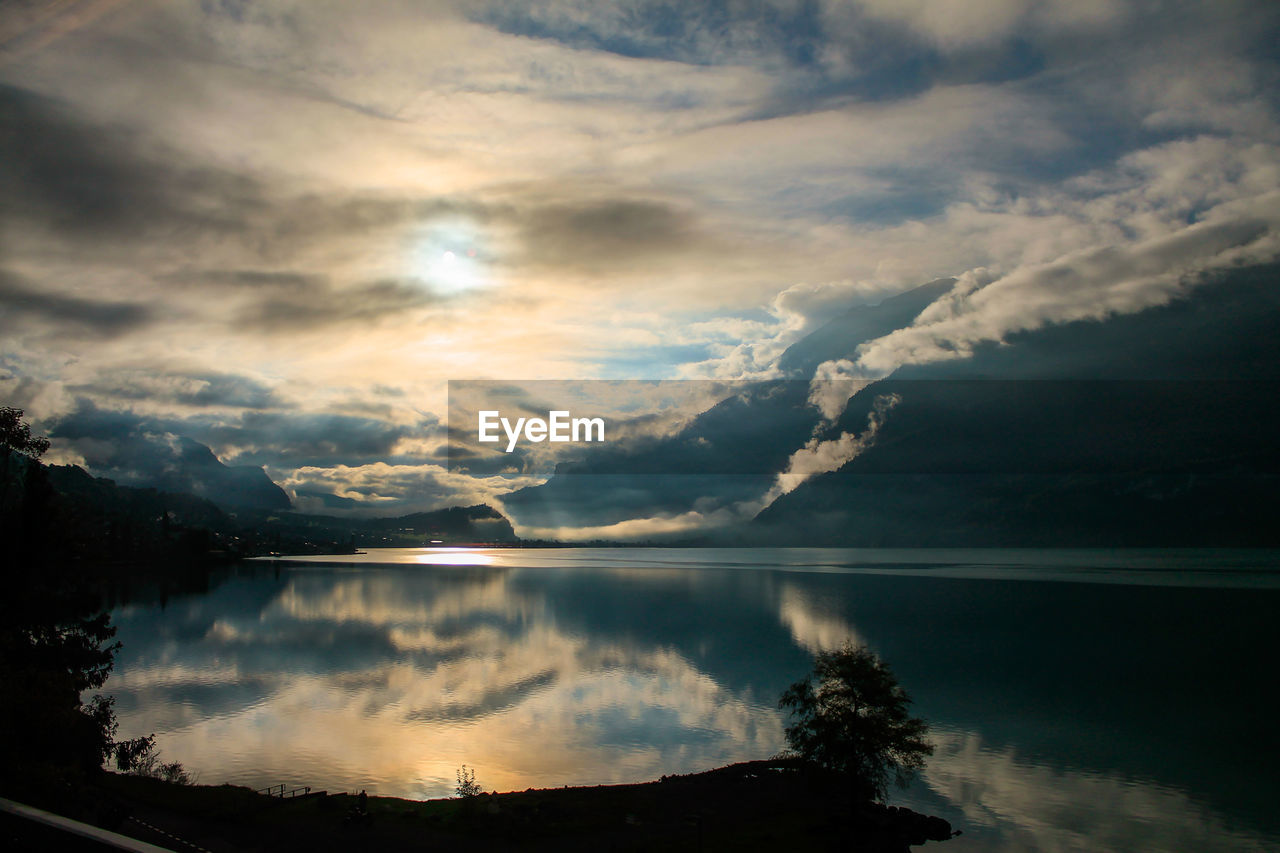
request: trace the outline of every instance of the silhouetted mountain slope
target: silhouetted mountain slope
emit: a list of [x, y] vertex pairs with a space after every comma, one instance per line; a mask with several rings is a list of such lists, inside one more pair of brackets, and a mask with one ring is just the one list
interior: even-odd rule
[[181, 524], [219, 529], [225, 527], [229, 521], [228, 516], [211, 501], [194, 495], [161, 491], [156, 489], [121, 486], [106, 478], [95, 478], [77, 465], [52, 465], [47, 467], [50, 483], [58, 493], [70, 500], [101, 509], [108, 509], [139, 521], [155, 522], [167, 514], [174, 521]]
[[634, 514], [681, 513], [700, 500], [705, 511], [757, 496], [769, 487], [773, 472], [785, 466], [790, 453], [810, 436], [817, 420], [816, 411], [807, 404], [809, 389], [808, 381], [777, 380], [749, 385], [696, 417], [679, 434], [624, 448], [605, 446], [584, 453], [580, 461], [562, 464], [548, 482], [503, 496], [504, 505], [526, 525], [549, 527], [607, 524]]
[[141, 565], [168, 561], [176, 572], [200, 564], [211, 552], [224, 550], [225, 543], [217, 536], [233, 528], [232, 519], [210, 501], [195, 496], [119, 485], [106, 478], [96, 478], [77, 466], [63, 465], [46, 466], [32, 461], [38, 470], [28, 484], [28, 496], [38, 502], [37, 517], [24, 524], [21, 534], [25, 549], [40, 560], [98, 563], [106, 561]]
[[[42, 480], [52, 491], [43, 514], [47, 523], [46, 539], [56, 539], [56, 551], [63, 556], [89, 560], [191, 561], [218, 552], [222, 558], [260, 554], [274, 551], [293, 553], [331, 553], [359, 546], [418, 545], [435, 538], [448, 542], [516, 542], [510, 522], [490, 506], [455, 507], [392, 518], [358, 519], [303, 515], [244, 507], [226, 513], [211, 501], [194, 495], [119, 485], [106, 478], [96, 478], [77, 466], [44, 466], [31, 461], [45, 474]], [[12, 503], [21, 509], [21, 494]]]
[[[1280, 543], [1272, 518], [1280, 504], [1280, 456], [1273, 438], [1280, 415], [1280, 301], [1276, 266], [1237, 271], [1168, 305], [1100, 322], [1080, 322], [1012, 336], [1003, 345], [981, 346], [972, 359], [904, 368], [856, 394], [826, 438], [863, 430], [875, 398], [892, 394], [901, 400], [887, 416], [873, 446], [835, 472], [813, 477], [760, 513], [753, 525], [762, 538], [829, 544], [886, 545], [1244, 545]], [[944, 378], [986, 376], [986, 381]]]
[[408, 533], [414, 536], [446, 536], [459, 539], [468, 538], [478, 541], [514, 541], [516, 537], [510, 523], [501, 513], [489, 506], [481, 504], [468, 507], [454, 507], [426, 512], [421, 512], [393, 518], [368, 519], [364, 524], [366, 530]]
[[951, 290], [956, 282], [955, 278], [942, 278], [886, 299], [874, 306], [855, 306], [790, 346], [779, 359], [779, 367], [789, 376], [809, 380], [821, 362], [851, 357], [860, 344], [884, 336], [897, 329], [910, 325], [924, 309], [938, 298]]
[[853, 356], [859, 345], [910, 323], [928, 304], [951, 289], [955, 279], [940, 279], [887, 299], [875, 306], [856, 306], [789, 347], [778, 364], [792, 378], [743, 384], [742, 390], [695, 417], [679, 434], [621, 448], [608, 446], [592, 449], [577, 461], [561, 465], [549, 482], [504, 496], [504, 504], [526, 524], [545, 528], [608, 524], [634, 514], [683, 513], [697, 505], [706, 513], [759, 497], [771, 486], [774, 473], [785, 468], [791, 454], [806, 442], [819, 422], [816, 410], [808, 404], [809, 381], [818, 363]]
[[[799, 544], [962, 545], [1260, 544], [1280, 542], [1269, 520], [1280, 506], [1276, 483], [1280, 465], [1273, 437], [1280, 410], [1280, 267], [1270, 265], [1230, 271], [1166, 305], [1133, 314], [1048, 327], [979, 346], [970, 358], [904, 367], [852, 397], [836, 424], [824, 427], [808, 400], [808, 381], [779, 381], [752, 384], [692, 420], [681, 432], [639, 447], [598, 449], [562, 467], [548, 483], [507, 495], [505, 505], [522, 523], [552, 528], [597, 525], [697, 511], [706, 517], [760, 499], [806, 441], [862, 435], [877, 397], [898, 396], [872, 446], [837, 471], [813, 477], [769, 506], [750, 525], [716, 534], [720, 540]], [[780, 362], [791, 371], [809, 370], [824, 360], [855, 357], [858, 345], [911, 323], [930, 302], [950, 290], [952, 280], [941, 280], [835, 319], [788, 349]]]
[[[770, 531], [768, 538], [819, 544], [894, 545], [1246, 545], [1277, 542], [1274, 526], [1280, 459], [1269, 437], [1280, 413], [1280, 382], [948, 382], [891, 380], [873, 386], [850, 405], [849, 426], [859, 423], [855, 412], [877, 394], [894, 393], [902, 399], [880, 428], [875, 445], [835, 472], [813, 477], [760, 513], [755, 524]], [[1209, 414], [1219, 407], [1231, 417], [1216, 422]]]
[[264, 509], [288, 509], [292, 505], [286, 493], [269, 478], [263, 468], [255, 466], [228, 466], [219, 461], [208, 447], [191, 439], [183, 437], [178, 440], [175, 464], [156, 478], [157, 486], [167, 491], [184, 492], [207, 498], [224, 507], [250, 507]]
[[209, 447], [188, 437], [172, 434], [126, 413], [108, 412], [84, 403], [79, 411], [58, 421], [49, 432], [54, 440], [70, 440], [83, 455], [86, 467], [96, 475], [107, 477], [124, 486], [159, 489], [167, 492], [191, 494], [206, 498], [226, 509], [245, 507], [264, 509], [289, 509], [292, 503], [286, 493], [269, 478], [263, 468], [256, 466], [226, 466], [217, 458]]
[[980, 344], [969, 358], [898, 368], [893, 377], [903, 379], [933, 378], [1066, 379], [1280, 379], [1280, 263], [1233, 270], [1219, 275], [1178, 300], [1137, 313], [1115, 316], [1102, 321], [1081, 321], [1008, 335], [1003, 342]]
[[261, 549], [295, 553], [341, 550], [357, 547], [398, 546], [418, 546], [437, 538], [447, 543], [474, 542], [511, 542], [518, 541], [510, 523], [503, 515], [487, 505], [476, 505], [468, 507], [454, 507], [402, 516], [374, 518], [342, 517], [245, 509], [236, 514], [236, 520], [243, 529], [252, 530]]

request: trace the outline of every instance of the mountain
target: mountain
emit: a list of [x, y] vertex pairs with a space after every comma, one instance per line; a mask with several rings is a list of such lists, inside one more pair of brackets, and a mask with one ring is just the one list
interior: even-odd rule
[[180, 437], [174, 458], [175, 464], [155, 480], [155, 485], [163, 490], [188, 493], [206, 498], [225, 508], [244, 507], [263, 509], [288, 509], [293, 505], [286, 493], [268, 477], [264, 469], [256, 466], [228, 466], [219, 461], [210, 448], [189, 438]]
[[819, 421], [817, 413], [808, 403], [810, 378], [819, 363], [851, 356], [860, 343], [880, 337], [910, 322], [929, 304], [952, 288], [955, 279], [939, 279], [870, 306], [856, 306], [786, 349], [778, 365], [789, 378], [742, 384], [738, 391], [697, 416], [676, 435], [621, 447], [603, 446], [561, 465], [547, 483], [518, 490], [504, 497], [504, 505], [526, 525], [548, 528], [605, 525], [636, 515], [679, 514], [695, 508], [705, 513], [728, 509], [737, 503], [757, 499], [772, 486], [775, 473], [785, 468], [791, 454], [808, 440]]
[[523, 524], [548, 528], [614, 524], [628, 519], [672, 517], [694, 511], [711, 520], [730, 518], [769, 491], [793, 454], [808, 442], [862, 436], [877, 401], [894, 401], [871, 444], [837, 470], [808, 479], [743, 524], [729, 523], [699, 537], [704, 542], [845, 545], [1280, 545], [1274, 525], [1280, 462], [1273, 437], [1280, 409], [1280, 265], [1234, 269], [1163, 306], [1132, 314], [1046, 327], [977, 347], [970, 358], [904, 367], [853, 395], [834, 424], [825, 425], [808, 401], [808, 377], [820, 362], [855, 356], [859, 345], [906, 325], [954, 284], [949, 278], [932, 282], [873, 306], [852, 309], [791, 346], [779, 362], [794, 379], [746, 384], [673, 435], [633, 447], [603, 446], [560, 468], [547, 483], [505, 496], [503, 505]]
[[607, 525], [629, 517], [687, 512], [696, 505], [706, 513], [757, 497], [770, 487], [774, 472], [784, 466], [792, 449], [803, 444], [814, 428], [817, 413], [807, 404], [808, 381], [781, 380], [750, 384], [697, 416], [677, 434], [624, 447], [600, 446], [571, 463], [562, 463], [547, 483], [518, 490], [503, 497], [503, 506], [525, 525], [544, 528]]
[[453, 542], [514, 542], [518, 540], [508, 519], [491, 507], [481, 504], [468, 507], [453, 507], [389, 518], [373, 518], [356, 521], [332, 519], [337, 523], [355, 526], [358, 542], [362, 538], [369, 545], [377, 544], [378, 537], [401, 539], [406, 544], [418, 544], [435, 539]]
[[453, 507], [396, 517], [368, 518], [341, 517], [246, 509], [241, 509], [232, 516], [246, 550], [256, 553], [278, 552], [292, 554], [349, 552], [360, 547], [406, 547], [421, 546], [437, 540], [447, 544], [506, 543], [519, 541], [508, 519], [487, 504], [467, 507]]
[[292, 504], [287, 494], [270, 479], [263, 468], [256, 466], [227, 466], [218, 459], [209, 447], [195, 440], [154, 427], [134, 416], [101, 410], [82, 402], [80, 410], [56, 422], [49, 433], [52, 438], [67, 441], [83, 454], [86, 467], [96, 475], [108, 478], [120, 485], [195, 495], [212, 501], [224, 509], [247, 508], [270, 510], [289, 509]]
[[46, 468], [50, 484], [63, 497], [82, 506], [108, 510], [120, 517], [140, 522], [154, 522], [166, 515], [177, 524], [221, 530], [229, 524], [229, 516], [210, 500], [189, 494], [165, 492], [156, 489], [119, 486], [110, 479], [94, 477], [77, 465], [51, 465]]
[[220, 550], [231, 556], [249, 556], [273, 551], [294, 554], [343, 552], [360, 546], [419, 545], [434, 539], [455, 543], [518, 541], [509, 521], [490, 506], [454, 507], [391, 518], [357, 519], [305, 515], [241, 506], [235, 512], [225, 512], [208, 499], [194, 495], [119, 485], [107, 478], [96, 478], [77, 466], [40, 466], [47, 474], [47, 482], [57, 494], [58, 516], [64, 535], [76, 539], [76, 553], [95, 558], [141, 558], [188, 557]]
[[971, 359], [905, 368], [857, 393], [826, 437], [863, 430], [876, 399], [893, 395], [898, 401], [885, 418], [873, 445], [836, 471], [811, 478], [761, 512], [750, 527], [753, 538], [833, 545], [887, 546], [1004, 545], [1101, 546], [1144, 545], [1280, 545], [1273, 521], [1280, 487], [1280, 454], [1273, 439], [1280, 412], [1280, 267], [1268, 266], [1236, 271], [1168, 305], [1101, 321], [1083, 321], [1010, 336], [1003, 344], [980, 347]]
[[955, 278], [942, 278], [886, 299], [874, 306], [855, 306], [790, 346], [780, 357], [778, 366], [788, 376], [809, 380], [820, 363], [852, 356], [859, 344], [876, 339], [908, 325], [930, 304], [951, 290], [956, 282]]

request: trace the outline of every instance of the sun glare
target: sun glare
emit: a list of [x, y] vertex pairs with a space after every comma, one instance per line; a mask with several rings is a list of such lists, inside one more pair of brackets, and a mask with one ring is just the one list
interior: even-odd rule
[[434, 291], [444, 294], [460, 294], [483, 286], [485, 282], [482, 255], [478, 248], [478, 236], [470, 226], [457, 224], [448, 226], [435, 226], [416, 238], [410, 261], [415, 275], [425, 280]]

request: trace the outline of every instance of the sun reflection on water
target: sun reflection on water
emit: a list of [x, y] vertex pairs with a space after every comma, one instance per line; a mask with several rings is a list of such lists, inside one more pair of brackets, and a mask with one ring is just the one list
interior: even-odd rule
[[465, 566], [489, 566], [498, 564], [498, 558], [491, 550], [487, 549], [460, 547], [418, 548], [412, 558], [414, 563], [426, 565]]

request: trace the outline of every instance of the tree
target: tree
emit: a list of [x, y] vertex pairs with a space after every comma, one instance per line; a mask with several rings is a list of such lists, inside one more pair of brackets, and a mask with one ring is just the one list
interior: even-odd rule
[[790, 709], [795, 721], [784, 730], [789, 744], [799, 756], [817, 766], [836, 773], [849, 782], [858, 798], [885, 799], [890, 778], [903, 789], [924, 765], [924, 759], [934, 751], [925, 738], [929, 729], [925, 720], [909, 716], [910, 697], [898, 683], [887, 665], [870, 650], [847, 643], [840, 649], [817, 654], [813, 674], [787, 688], [779, 700], [779, 707]]
[[56, 568], [23, 566], [24, 571], [9, 576], [11, 596], [0, 607], [0, 680], [7, 692], [6, 701], [0, 704], [0, 729], [6, 734], [0, 743], [0, 788], [12, 797], [14, 789], [29, 791], [32, 784], [92, 776], [115, 750], [116, 724], [110, 697], [96, 695], [84, 702], [82, 693], [102, 687], [110, 671], [118, 644], [111, 641], [116, 629], [110, 626], [108, 614], [99, 610], [98, 599]]
[[[93, 776], [107, 759], [121, 749], [127, 754], [139, 748], [131, 741], [115, 743], [116, 722], [110, 697], [95, 695], [85, 701], [83, 694], [101, 687], [109, 676], [119, 644], [113, 641], [115, 630], [103, 608], [97, 581], [90, 570], [62, 559], [59, 543], [67, 537], [56, 511], [56, 498], [39, 458], [49, 447], [48, 439], [32, 436], [19, 408], [0, 407], [0, 458], [4, 489], [0, 497], [0, 547], [5, 556], [3, 575], [5, 595], [0, 597], [0, 682], [7, 693], [0, 709], [0, 793], [31, 798], [38, 788], [60, 792], [65, 784]], [[11, 483], [17, 486], [10, 502]]]
[[[29, 424], [22, 420], [24, 410], [2, 405], [0, 409], [0, 508], [7, 508], [11, 492], [10, 481], [15, 475], [15, 468], [18, 473], [17, 478], [21, 481], [23, 466], [13, 464], [15, 454], [36, 460], [48, 450], [50, 443], [46, 437], [33, 437]], [[33, 469], [29, 466], [25, 469], [29, 472]]]
[[13, 450], [38, 459], [51, 445], [46, 437], [32, 437], [29, 425], [22, 420], [23, 410], [5, 406], [0, 408], [0, 450], [6, 459]]

